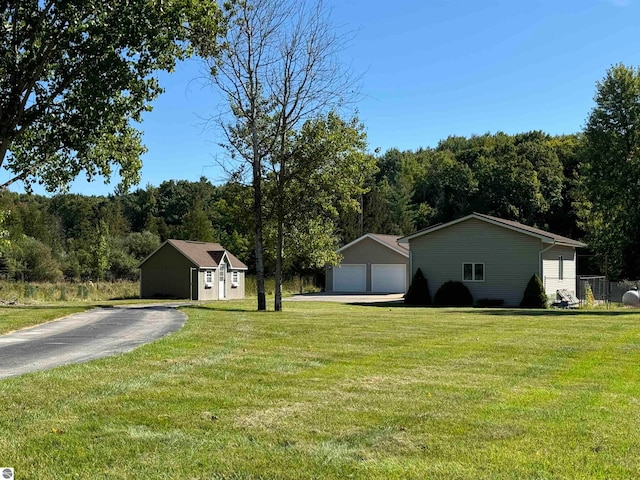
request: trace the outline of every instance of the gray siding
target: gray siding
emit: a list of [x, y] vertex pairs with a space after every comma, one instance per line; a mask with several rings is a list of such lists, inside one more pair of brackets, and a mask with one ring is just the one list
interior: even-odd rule
[[485, 282], [464, 282], [469, 289], [475, 301], [482, 298], [503, 299], [507, 306], [519, 305], [527, 283], [532, 275], [540, 273], [539, 253], [542, 248], [542, 242], [536, 238], [473, 218], [409, 240], [412, 254], [412, 268], [411, 277], [419, 267], [428, 281], [432, 296], [442, 284], [448, 280], [463, 281], [462, 272], [462, 263], [485, 263]]
[[[367, 291], [371, 291], [371, 264], [402, 264], [409, 265], [409, 258], [403, 255], [370, 238], [365, 238], [342, 252], [343, 259], [341, 264], [353, 264], [366, 265], [366, 287]], [[334, 267], [328, 266], [326, 270], [326, 278], [325, 289], [328, 293], [334, 291], [333, 286], [333, 275]], [[406, 285], [409, 285], [409, 269], [407, 266], [407, 278]]]
[[[562, 289], [570, 290], [575, 296], [577, 283], [576, 272], [576, 253], [574, 247], [558, 246], [554, 247], [542, 253], [542, 259], [543, 271], [542, 278], [548, 298], [550, 302], [555, 301], [557, 294], [557, 290]], [[563, 256], [563, 278], [559, 279], [560, 256]]]
[[232, 273], [234, 270], [230, 270], [230, 267], [228, 267], [226, 278], [226, 299], [243, 299], [245, 294], [245, 272], [241, 270], [236, 270], [238, 273], [238, 286], [233, 288], [232, 283]]
[[[197, 285], [197, 295], [192, 299], [201, 301], [212, 300], [218, 300], [218, 295], [216, 277], [217, 271], [213, 268], [205, 268], [197, 271], [197, 284], [195, 282], [194, 285]], [[206, 287], [205, 278], [207, 271], [212, 271], [212, 277], [213, 281], [211, 287]]]

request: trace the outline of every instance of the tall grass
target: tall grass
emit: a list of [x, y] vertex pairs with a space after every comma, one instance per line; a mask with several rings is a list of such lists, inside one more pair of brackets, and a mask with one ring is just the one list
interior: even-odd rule
[[[283, 293], [287, 294], [308, 293], [317, 292], [321, 290], [312, 277], [294, 277], [289, 279], [284, 279], [282, 287]], [[257, 295], [257, 291], [256, 276], [247, 276], [245, 279], [245, 296], [250, 297]], [[266, 278], [265, 283], [266, 295], [273, 295], [275, 291], [275, 282], [274, 278]]]
[[139, 298], [139, 282], [98, 282], [76, 283], [66, 282], [44, 283], [0, 281], [0, 302], [5, 304], [12, 303], [30, 303], [73, 302], [88, 302], [118, 299]]

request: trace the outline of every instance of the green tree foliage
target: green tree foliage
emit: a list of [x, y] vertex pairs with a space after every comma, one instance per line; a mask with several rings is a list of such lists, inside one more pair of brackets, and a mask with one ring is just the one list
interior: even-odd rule
[[21, 179], [28, 185], [37, 180], [50, 191], [62, 189], [83, 170], [89, 179], [99, 174], [108, 179], [116, 166], [124, 189], [139, 180], [140, 156], [144, 151], [140, 134], [132, 125], [132, 121], [140, 121], [142, 113], [150, 109], [150, 103], [162, 91], [154, 74], [158, 70], [171, 71], [177, 59], [183, 59], [189, 53], [188, 42], [195, 33], [201, 38], [206, 31], [210, 47], [215, 44], [220, 12], [215, 1], [170, 0], [159, 2], [140, 0], [117, 2], [12, 0], [0, 4], [0, 49], [0, 166], [14, 175], [3, 187]]
[[144, 231], [142, 232], [133, 232], [124, 237], [122, 243], [122, 247], [125, 251], [139, 262], [143, 260], [158, 248], [159, 248], [161, 243], [159, 236], [148, 231]]
[[100, 220], [95, 230], [93, 237], [93, 241], [91, 245], [91, 265], [93, 278], [100, 281], [105, 279], [105, 274], [110, 266], [110, 256], [111, 250], [109, 242], [109, 229], [106, 221]]
[[640, 278], [640, 210], [637, 205], [640, 194], [640, 69], [618, 64], [609, 69], [604, 79], [598, 83], [595, 98], [596, 105], [590, 113], [584, 132], [584, 152], [581, 173], [581, 196], [579, 204], [579, 217], [588, 235], [588, 242], [591, 249], [598, 253], [601, 265], [608, 264], [608, 273], [616, 277], [631, 278]]
[[524, 308], [535, 308], [546, 309], [548, 306], [548, 300], [545, 292], [543, 283], [538, 275], [534, 274], [529, 281], [526, 287], [520, 306]]
[[62, 279], [62, 272], [58, 263], [53, 256], [51, 249], [41, 241], [24, 235], [23, 237], [11, 242], [7, 256], [9, 261], [9, 267], [10, 275], [16, 280], [32, 282], [47, 281], [54, 282]]
[[440, 142], [435, 149], [421, 149], [414, 151], [400, 151], [392, 148], [377, 158], [378, 172], [369, 186], [369, 192], [363, 196], [363, 212], [361, 218], [345, 216], [340, 222], [343, 243], [368, 232], [404, 235], [433, 224], [452, 220], [476, 211], [518, 221], [569, 236], [581, 236], [581, 231], [575, 227], [575, 214], [572, 206], [577, 175], [577, 162], [580, 140], [578, 136], [553, 137], [537, 131], [514, 135], [501, 133], [469, 137], [450, 137]]
[[473, 306], [473, 298], [468, 288], [461, 281], [447, 281], [438, 289], [433, 300], [435, 306], [453, 306], [457, 307], [468, 306]]
[[428, 285], [428, 281], [424, 276], [420, 268], [418, 268], [413, 277], [412, 282], [407, 292], [404, 297], [404, 303], [408, 305], [423, 306], [428, 306], [432, 305], [432, 300]]
[[182, 225], [177, 236], [181, 239], [206, 242], [212, 242], [216, 240], [215, 233], [210, 219], [204, 210], [200, 201], [196, 200], [185, 215], [183, 219]]
[[422, 228], [432, 224], [450, 220], [471, 213], [471, 204], [478, 194], [478, 182], [469, 165], [456, 159], [452, 152], [446, 151], [429, 152], [424, 175], [416, 181], [416, 201], [420, 204], [430, 207], [419, 210], [421, 214], [418, 218], [417, 228]]
[[336, 253], [337, 245], [334, 225], [341, 212], [358, 212], [360, 208], [359, 199], [365, 191], [364, 181], [375, 171], [375, 160], [370, 156], [365, 154], [366, 138], [363, 125], [356, 118], [346, 121], [332, 111], [328, 115], [307, 121], [295, 138], [291, 156], [288, 162], [281, 197], [275, 197], [282, 205], [283, 253], [285, 269], [290, 261], [309, 268], [338, 263]]

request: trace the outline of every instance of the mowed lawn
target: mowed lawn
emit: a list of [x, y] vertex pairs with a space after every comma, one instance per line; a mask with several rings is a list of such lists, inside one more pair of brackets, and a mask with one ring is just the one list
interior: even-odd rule
[[181, 331], [126, 355], [0, 381], [0, 465], [16, 468], [16, 478], [43, 479], [285, 479], [356, 478], [477, 479], [640, 478], [640, 313], [627, 310], [578, 312], [463, 309], [427, 309], [380, 306], [356, 306], [322, 303], [285, 303], [285, 313], [256, 313], [253, 301], [220, 303], [184, 310], [190, 319]]

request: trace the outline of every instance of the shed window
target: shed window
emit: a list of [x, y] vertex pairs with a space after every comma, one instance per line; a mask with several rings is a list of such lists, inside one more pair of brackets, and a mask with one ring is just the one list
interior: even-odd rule
[[470, 281], [483, 282], [485, 279], [484, 271], [485, 267], [485, 263], [463, 263], [463, 281]]
[[205, 273], [205, 283], [213, 283], [213, 271], [211, 270], [206, 270]]
[[564, 275], [563, 268], [563, 257], [561, 254], [558, 258], [559, 263], [558, 266], [558, 274], [559, 280], [563, 280]]
[[233, 271], [232, 274], [232, 283], [239, 283], [239, 272], [237, 271]]

